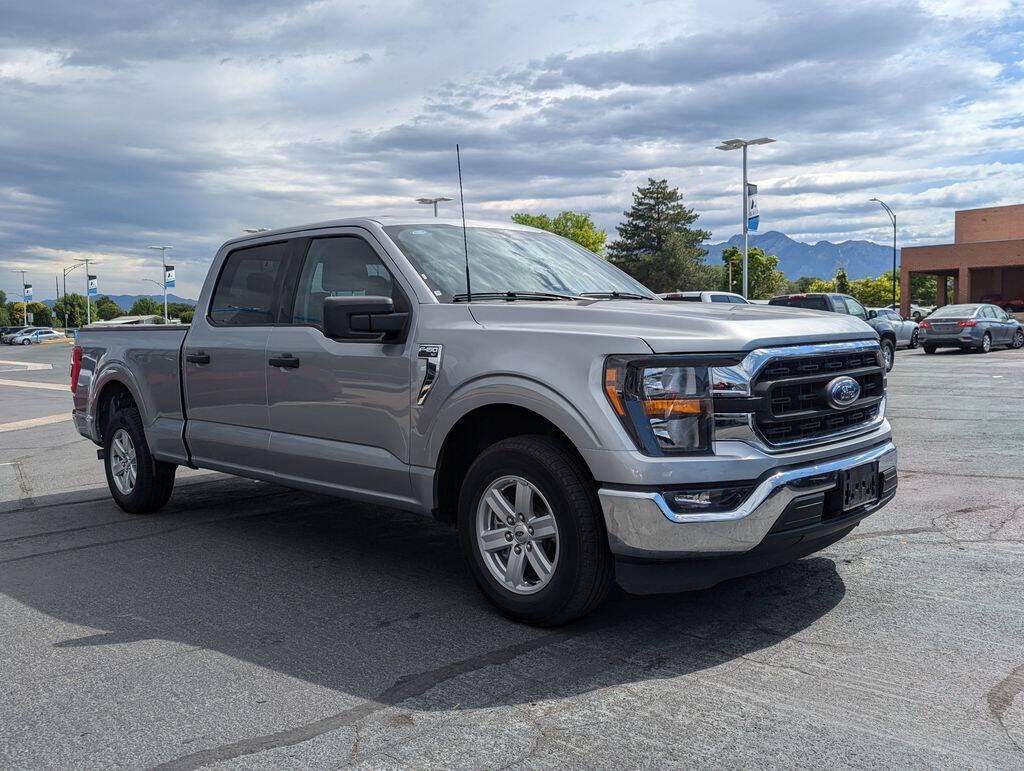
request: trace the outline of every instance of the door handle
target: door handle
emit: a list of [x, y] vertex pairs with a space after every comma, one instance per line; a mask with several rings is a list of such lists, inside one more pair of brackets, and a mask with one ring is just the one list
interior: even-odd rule
[[203, 351], [197, 351], [199, 352], [188, 353], [185, 358], [187, 362], [202, 365], [210, 363], [210, 356]]
[[268, 365], [274, 367], [297, 368], [300, 366], [300, 359], [289, 354], [284, 354], [280, 357], [276, 357], [268, 359]]

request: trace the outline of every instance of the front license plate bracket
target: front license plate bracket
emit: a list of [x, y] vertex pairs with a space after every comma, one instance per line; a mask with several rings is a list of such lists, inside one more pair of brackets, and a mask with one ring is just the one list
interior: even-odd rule
[[877, 461], [841, 471], [841, 476], [843, 503], [844, 512], [878, 500], [879, 482], [879, 469]]

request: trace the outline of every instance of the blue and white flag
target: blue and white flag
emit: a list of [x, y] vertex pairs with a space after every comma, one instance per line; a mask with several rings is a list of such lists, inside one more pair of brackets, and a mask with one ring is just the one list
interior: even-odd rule
[[759, 222], [759, 213], [757, 199], [757, 184], [748, 183], [747, 188], [747, 214], [748, 230], [753, 231], [757, 231]]
[[98, 283], [96, 275], [88, 275], [88, 294], [90, 297], [98, 295]]
[[33, 288], [31, 284], [23, 284], [23, 297], [25, 301], [31, 301], [33, 298]]
[[166, 265], [165, 268], [165, 286], [168, 288], [173, 288], [175, 285], [175, 270], [173, 265]]

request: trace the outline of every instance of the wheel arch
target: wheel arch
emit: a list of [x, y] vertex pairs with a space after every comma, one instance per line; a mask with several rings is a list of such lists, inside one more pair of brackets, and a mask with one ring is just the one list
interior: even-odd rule
[[95, 424], [95, 434], [101, 445], [105, 439], [104, 432], [111, 416], [115, 410], [128, 406], [133, 405], [140, 409], [141, 404], [130, 380], [111, 374], [99, 385], [94, 402], [93, 412]]

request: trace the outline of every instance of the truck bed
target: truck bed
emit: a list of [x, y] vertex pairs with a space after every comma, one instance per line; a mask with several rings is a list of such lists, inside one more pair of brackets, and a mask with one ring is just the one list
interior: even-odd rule
[[140, 325], [121, 327], [88, 326], [79, 331], [77, 343], [82, 349], [82, 364], [74, 400], [74, 416], [77, 424], [86, 426], [88, 435], [95, 441], [100, 442], [102, 414], [88, 414], [87, 406], [93, 404], [97, 413], [102, 409], [103, 399], [92, 398], [95, 390], [102, 397], [104, 388], [113, 382], [115, 374], [126, 384], [139, 406], [152, 452], [157, 459], [186, 464], [188, 460], [183, 434], [185, 419], [181, 378], [182, 347], [189, 327], [185, 325]]

